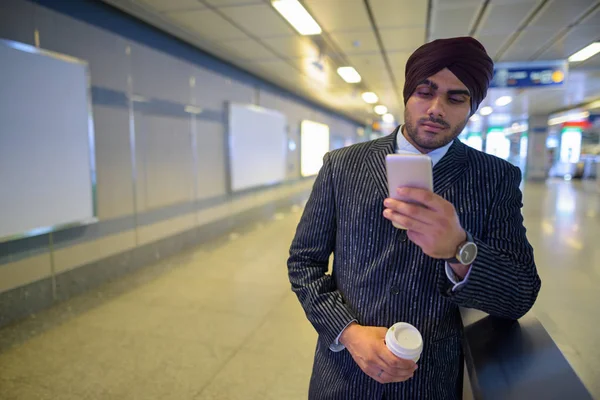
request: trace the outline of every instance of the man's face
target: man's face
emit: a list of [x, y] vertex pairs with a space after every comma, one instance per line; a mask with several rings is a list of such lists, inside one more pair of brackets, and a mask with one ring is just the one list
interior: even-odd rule
[[444, 69], [419, 84], [407, 102], [405, 110], [405, 128], [404, 132], [407, 140], [423, 153], [428, 153], [449, 143], [460, 134], [466, 125], [470, 116], [470, 96], [467, 88], [449, 69]]

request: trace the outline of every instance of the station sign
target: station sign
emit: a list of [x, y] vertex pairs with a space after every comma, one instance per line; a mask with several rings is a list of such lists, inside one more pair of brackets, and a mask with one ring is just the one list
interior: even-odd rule
[[550, 61], [546, 62], [510, 63], [499, 63], [495, 65], [494, 72], [494, 77], [490, 87], [493, 88], [520, 88], [537, 87], [558, 86], [563, 85], [566, 79], [568, 71], [568, 63], [565, 61]]

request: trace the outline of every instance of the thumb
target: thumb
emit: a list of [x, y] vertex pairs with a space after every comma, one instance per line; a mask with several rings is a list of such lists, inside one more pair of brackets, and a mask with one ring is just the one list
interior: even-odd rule
[[382, 339], [384, 339], [388, 330], [388, 328], [382, 327], [374, 327], [374, 329], [373, 333], [378, 337]]

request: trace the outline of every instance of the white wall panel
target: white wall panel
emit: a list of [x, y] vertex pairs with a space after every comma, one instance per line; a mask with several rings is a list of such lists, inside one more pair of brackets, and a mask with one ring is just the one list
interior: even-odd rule
[[189, 104], [191, 95], [190, 80], [192, 72], [192, 67], [189, 63], [142, 45], [132, 45], [131, 53], [132, 63], [133, 87], [134, 93], [151, 98], [166, 100], [183, 104]]

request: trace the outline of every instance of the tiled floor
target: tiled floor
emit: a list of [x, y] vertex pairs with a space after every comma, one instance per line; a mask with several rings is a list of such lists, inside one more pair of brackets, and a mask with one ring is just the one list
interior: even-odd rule
[[[289, 287], [285, 263], [289, 245], [300, 213], [295, 210], [242, 234], [201, 246], [58, 306], [0, 332], [0, 399], [197, 399], [234, 400], [238, 399], [285, 400], [306, 399], [316, 336]], [[595, 396], [600, 398], [600, 384], [595, 378], [600, 376], [600, 312], [600, 295], [597, 290], [600, 285], [600, 194], [591, 186], [578, 183], [552, 182], [546, 184], [530, 184], [525, 187], [525, 216], [543, 284], [535, 312]]]
[[524, 214], [529, 238], [535, 250], [535, 258], [542, 281], [542, 289], [533, 311], [550, 334], [594, 397], [600, 399], [600, 320], [600, 188], [593, 182], [568, 182], [555, 180], [542, 184], [530, 184], [525, 187]]

